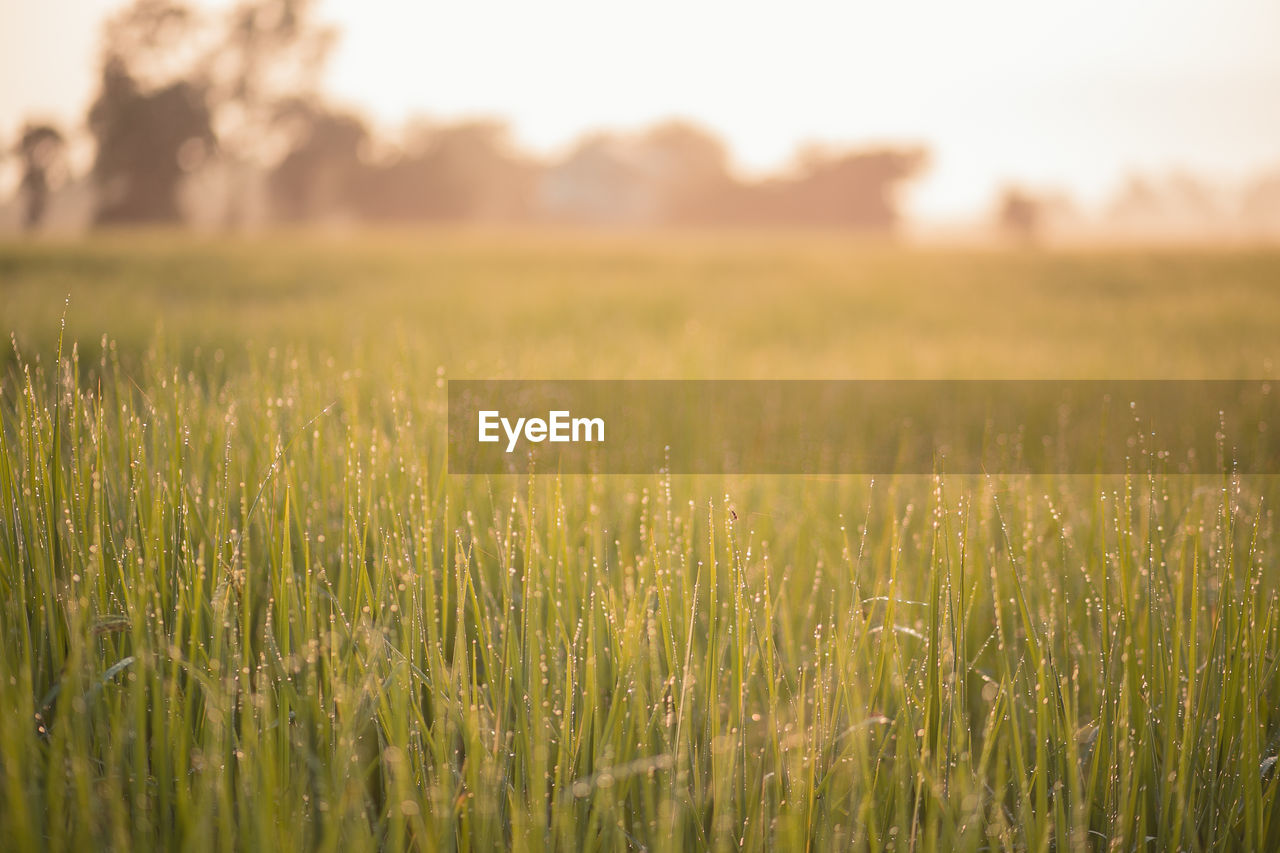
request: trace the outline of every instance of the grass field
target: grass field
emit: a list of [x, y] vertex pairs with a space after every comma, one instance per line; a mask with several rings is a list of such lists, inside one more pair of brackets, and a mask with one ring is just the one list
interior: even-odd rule
[[1280, 850], [1276, 758], [1280, 745], [1280, 612], [1276, 477], [670, 477], [462, 478], [444, 470], [445, 383], [449, 378], [1274, 377], [1280, 352], [1280, 252], [1257, 251], [1013, 253], [896, 249], [822, 236], [591, 236], [457, 232], [226, 242], [150, 234], [0, 246], [0, 315], [14, 345], [0, 357], [0, 838], [5, 849], [641, 849]]

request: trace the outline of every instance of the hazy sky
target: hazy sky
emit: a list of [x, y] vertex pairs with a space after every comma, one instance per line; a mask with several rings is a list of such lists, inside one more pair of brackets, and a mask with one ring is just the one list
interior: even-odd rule
[[[777, 168], [805, 138], [829, 142], [920, 141], [934, 149], [933, 167], [914, 194], [913, 209], [930, 218], [981, 212], [1000, 181], [1015, 180], [1067, 189], [1086, 202], [1097, 201], [1130, 169], [1158, 172], [1181, 168], [1229, 180], [1280, 164], [1280, 3], [1275, 0], [1004, 2], [788, 3], [547, 0], [542, 2], [322, 0], [322, 15], [344, 31], [326, 78], [329, 93], [391, 127], [413, 112], [448, 118], [484, 114], [510, 118], [518, 140], [539, 152], [554, 152], [586, 128], [604, 125], [634, 127], [668, 115], [695, 117], [726, 137], [744, 170]], [[27, 113], [73, 120], [92, 97], [99, 21], [120, 0], [0, 0], [0, 134], [10, 135]]]

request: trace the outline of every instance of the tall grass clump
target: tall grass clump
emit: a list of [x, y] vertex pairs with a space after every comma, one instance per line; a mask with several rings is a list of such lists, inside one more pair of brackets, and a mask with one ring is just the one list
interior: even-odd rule
[[643, 849], [1280, 850], [1275, 759], [1280, 746], [1280, 634], [1274, 478], [1107, 477], [699, 478], [674, 477], [458, 478], [444, 470], [444, 390], [406, 369], [341, 366], [308, 343], [249, 348], [233, 370], [175, 357], [158, 341], [129, 365], [109, 339], [40, 359], [15, 354], [0, 394], [0, 830], [6, 849]]

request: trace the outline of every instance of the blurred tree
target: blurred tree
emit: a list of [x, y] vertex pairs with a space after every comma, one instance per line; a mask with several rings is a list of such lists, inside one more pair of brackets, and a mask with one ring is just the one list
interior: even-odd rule
[[335, 31], [314, 21], [315, 0], [242, 0], [228, 11], [225, 26], [200, 66], [200, 73], [209, 80], [215, 125], [233, 185], [226, 223], [232, 226], [241, 224], [245, 217], [244, 202], [252, 175], [280, 157], [288, 143], [280, 122], [292, 118], [288, 105], [317, 100], [315, 92], [319, 74], [335, 40]]
[[996, 220], [998, 228], [1010, 240], [1024, 245], [1033, 244], [1039, 240], [1044, 223], [1044, 206], [1042, 202], [1027, 191], [1014, 187], [1004, 189], [997, 206]]
[[362, 213], [372, 219], [410, 219], [476, 221], [512, 221], [528, 217], [532, 213], [534, 184], [537, 166], [519, 155], [510, 141], [507, 127], [501, 122], [479, 120], [444, 126], [419, 126], [399, 156], [366, 171], [357, 193], [357, 206]]
[[929, 158], [921, 148], [887, 149], [849, 151], [801, 159], [803, 174], [793, 187], [796, 222], [849, 227], [863, 231], [888, 233], [896, 229], [900, 220], [898, 192], [904, 182], [922, 172]]
[[46, 212], [50, 188], [50, 172], [54, 170], [64, 151], [66, 141], [59, 129], [47, 124], [28, 124], [23, 130], [13, 151], [21, 161], [22, 176], [19, 191], [24, 203], [23, 216], [23, 227], [29, 231], [37, 229], [42, 223]]
[[540, 180], [538, 202], [541, 214], [557, 221], [592, 224], [625, 225], [652, 223], [660, 212], [657, 188], [653, 180], [653, 169], [642, 163], [634, 140], [617, 134], [596, 132], [584, 136], [564, 158], [545, 171]]
[[178, 190], [184, 174], [198, 167], [216, 148], [231, 184], [225, 219], [233, 224], [243, 221], [248, 187], [254, 173], [279, 154], [282, 146], [277, 128], [281, 104], [311, 90], [333, 38], [331, 31], [312, 22], [313, 0], [242, 0], [227, 11], [223, 26], [209, 26], [209, 19], [195, 7], [173, 0], [136, 0], [105, 24], [101, 89], [88, 121], [99, 146], [93, 172], [99, 195], [98, 222], [179, 221]]
[[176, 81], [194, 77], [193, 70], [207, 50], [200, 37], [204, 29], [197, 13], [190, 7], [174, 0], [134, 0], [105, 21], [102, 34], [104, 72], [108, 65], [115, 64], [125, 69], [138, 86], [145, 90], [157, 90]]
[[89, 112], [88, 124], [97, 146], [92, 175], [97, 191], [97, 224], [144, 223], [176, 223], [182, 219], [177, 196], [183, 174], [195, 168], [215, 143], [204, 80], [184, 76], [194, 53], [189, 39], [196, 33], [197, 19], [189, 7], [166, 0], [137, 0], [109, 19], [104, 28], [104, 52], [99, 93]]
[[911, 147], [858, 150], [836, 150], [812, 146], [799, 151], [792, 174], [742, 186], [733, 205], [725, 214], [732, 220], [757, 225], [811, 226], [843, 228], [869, 233], [890, 234], [897, 228], [900, 218], [898, 194], [903, 184], [918, 175], [929, 161], [924, 149]]
[[294, 141], [289, 152], [271, 173], [269, 183], [274, 212], [282, 219], [298, 221], [344, 212], [354, 212], [360, 185], [368, 170], [359, 157], [370, 137], [367, 127], [359, 118], [348, 114], [330, 111], [312, 102], [299, 101], [283, 106], [278, 121], [288, 128]]
[[100, 224], [139, 223], [177, 223], [182, 219], [177, 196], [182, 176], [196, 167], [215, 143], [205, 89], [197, 83], [183, 80], [149, 91], [142, 88], [129, 71], [123, 59], [112, 56], [104, 66], [100, 92], [89, 113], [89, 127], [98, 145], [92, 172], [99, 196], [95, 221]]
[[1105, 214], [1107, 227], [1112, 234], [1122, 234], [1131, 239], [1154, 240], [1201, 240], [1221, 237], [1230, 234], [1235, 227], [1233, 205], [1224, 195], [1223, 188], [1187, 172], [1177, 171], [1161, 175], [1131, 175], [1124, 182], [1108, 205]]
[[689, 122], [676, 120], [663, 123], [653, 127], [640, 137], [635, 158], [657, 196], [658, 215], [663, 221], [675, 224], [706, 222], [715, 219], [719, 200], [734, 182], [730, 174], [728, 152], [723, 142], [707, 130]]
[[926, 151], [912, 147], [857, 150], [803, 149], [791, 174], [756, 182], [741, 182], [732, 175], [726, 148], [713, 134], [686, 122], [667, 122], [638, 135], [593, 134], [583, 139], [568, 156], [545, 171], [539, 199], [544, 213], [556, 219], [605, 224], [670, 224], [822, 226], [885, 233], [895, 230], [899, 220], [899, 190], [905, 182], [918, 174], [927, 163]]

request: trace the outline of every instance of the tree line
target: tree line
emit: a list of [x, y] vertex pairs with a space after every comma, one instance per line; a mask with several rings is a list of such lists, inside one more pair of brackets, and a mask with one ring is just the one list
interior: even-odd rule
[[[182, 187], [192, 176], [215, 169], [224, 185], [223, 223], [232, 228], [247, 220], [249, 199], [264, 191], [271, 220], [298, 223], [341, 217], [367, 221], [550, 222], [676, 225], [803, 225], [890, 232], [899, 224], [899, 192], [927, 163], [927, 152], [917, 147], [806, 148], [786, 172], [754, 181], [735, 176], [727, 146], [708, 130], [688, 121], [669, 121], [632, 133], [592, 133], [579, 140], [565, 156], [542, 160], [518, 149], [502, 122], [482, 120], [439, 124], [417, 122], [393, 139], [377, 133], [358, 113], [329, 104], [316, 87], [319, 74], [337, 36], [315, 18], [314, 0], [245, 0], [218, 14], [172, 0], [137, 0], [104, 24], [97, 93], [83, 124], [95, 150], [88, 177], [93, 189], [95, 225], [183, 224]], [[51, 124], [27, 124], [12, 147], [23, 175], [19, 186], [26, 228], [38, 228], [45, 216], [56, 173], [65, 158], [66, 132]]]

